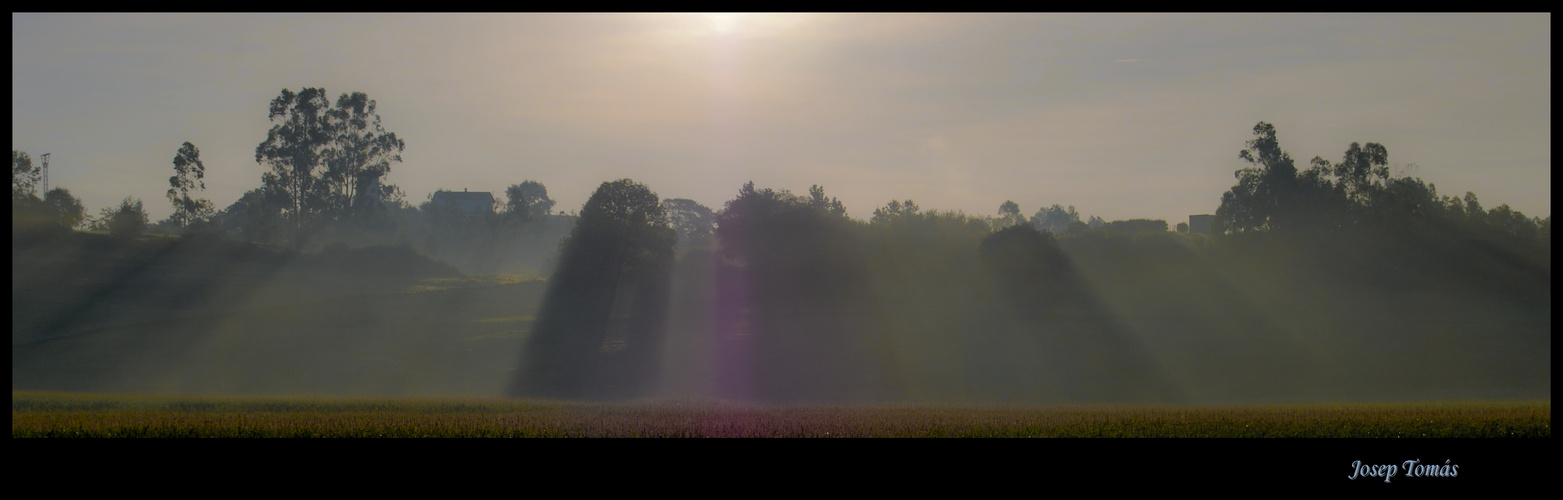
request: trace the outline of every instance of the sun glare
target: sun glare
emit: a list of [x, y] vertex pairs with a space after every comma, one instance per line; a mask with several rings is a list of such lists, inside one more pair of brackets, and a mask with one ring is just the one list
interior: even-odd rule
[[736, 29], [739, 18], [739, 14], [727, 13], [713, 13], [711, 14], [705, 14], [709, 21], [711, 29], [717, 33], [724, 34], [731, 33]]
[[800, 26], [820, 16], [815, 14], [771, 13], [682, 13], [666, 18], [674, 21], [664, 25], [665, 32], [680, 38], [693, 36], [699, 38], [707, 37], [730, 38], [763, 39], [795, 34]]

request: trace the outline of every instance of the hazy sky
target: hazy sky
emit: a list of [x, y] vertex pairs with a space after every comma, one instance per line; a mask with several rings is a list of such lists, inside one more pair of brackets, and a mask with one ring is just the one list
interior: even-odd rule
[[691, 198], [718, 210], [746, 182], [801, 193], [819, 183], [860, 219], [892, 199], [913, 198], [921, 207], [992, 215], [1003, 200], [1014, 199], [1028, 216], [1044, 204], [1075, 205], [1083, 215], [1185, 221], [1188, 214], [1213, 213], [1243, 163], [1236, 157], [1256, 121], [1270, 121], [1300, 167], [1317, 155], [1337, 162], [1351, 141], [1384, 143], [1394, 166], [1417, 164], [1412, 174], [1436, 184], [1443, 195], [1475, 191], [1488, 208], [1505, 202], [1529, 215], [1550, 216], [1551, 15], [1303, 15], [623, 14], [346, 14], [316, 15], [12, 14], [12, 147], [35, 156], [51, 152], [50, 182], [82, 197], [90, 214], [131, 194], [144, 200], [155, 221], [173, 211], [165, 196], [176, 150], [187, 140], [199, 147], [208, 170], [206, 197], [223, 209], [261, 181], [254, 151], [270, 127], [266, 106], [283, 88], [323, 87], [332, 96], [360, 90], [376, 100], [385, 127], [406, 141], [406, 150], [388, 178], [416, 205], [437, 188], [496, 192], [527, 179], [543, 182], [561, 209], [577, 210], [602, 181], [626, 177], [645, 183], [664, 198]]

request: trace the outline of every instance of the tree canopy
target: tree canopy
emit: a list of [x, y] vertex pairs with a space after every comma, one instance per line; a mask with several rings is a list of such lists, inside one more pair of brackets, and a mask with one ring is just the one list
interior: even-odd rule
[[118, 206], [101, 208], [99, 216], [90, 222], [90, 229], [104, 231], [118, 239], [125, 240], [133, 239], [144, 233], [149, 225], [148, 216], [141, 201], [133, 197], [125, 197]]
[[41, 177], [41, 169], [33, 165], [30, 156], [25, 152], [13, 150], [12, 160], [13, 168], [13, 176], [12, 193], [13, 201], [21, 200], [30, 197], [36, 197], [37, 187]]
[[912, 200], [908, 199], [904, 203], [898, 200], [892, 200], [883, 207], [874, 210], [870, 223], [885, 223], [899, 218], [903, 218], [916, 215], [920, 211], [920, 207]]
[[999, 217], [998, 226], [1005, 227], [1024, 223], [1025, 219], [1021, 214], [1021, 210], [1018, 204], [1011, 200], [1007, 200], [1000, 205], [998, 212]]
[[190, 196], [190, 192], [198, 187], [204, 191], [205, 166], [200, 157], [199, 149], [189, 142], [184, 142], [173, 159], [174, 175], [169, 178], [170, 187], [166, 195], [174, 207], [174, 212], [169, 218], [181, 228], [189, 226], [193, 222], [202, 221], [211, 217], [215, 212], [211, 203], [207, 200]]
[[810, 205], [816, 209], [821, 210], [839, 217], [846, 217], [846, 211], [841, 201], [834, 197], [826, 197], [824, 187], [819, 185], [811, 185], [809, 192], [810, 194]]
[[1070, 224], [1081, 221], [1080, 217], [1074, 206], [1070, 206], [1066, 209], [1057, 203], [1049, 207], [1039, 209], [1030, 219], [1031, 225], [1037, 229], [1055, 234], [1062, 234], [1068, 230]]
[[347, 215], [351, 207], [366, 205], [366, 201], [379, 201], [386, 192], [380, 181], [400, 159], [405, 143], [393, 133], [384, 130], [374, 102], [361, 92], [341, 94], [333, 107], [324, 89], [306, 87], [297, 93], [285, 89], [271, 102], [268, 117], [274, 124], [264, 141], [257, 146], [255, 160], [270, 169], [261, 177], [267, 188], [285, 196], [284, 214], [298, 232], [318, 222], [328, 222]]
[[579, 220], [562, 246], [560, 263], [553, 276], [520, 372], [511, 393], [547, 397], [618, 398], [640, 395], [654, 376], [664, 330], [676, 235], [655, 193], [642, 184], [624, 179], [602, 184], [582, 208]]
[[506, 191], [506, 213], [513, 217], [528, 221], [536, 219], [550, 213], [555, 203], [548, 195], [546, 187], [537, 181], [526, 180], [519, 184], [509, 186]]
[[[815, 197], [801, 197], [784, 190], [758, 189], [749, 181], [718, 215], [717, 233], [724, 262], [718, 272], [718, 337], [724, 339], [721, 348], [746, 354], [723, 360], [718, 369], [724, 395], [777, 401], [838, 400], [882, 396], [884, 367], [871, 361], [870, 351], [884, 330], [870, 279], [869, 260], [858, 224], [814, 203]], [[908, 205], [897, 203], [898, 211], [905, 211]]]
[[57, 187], [46, 193], [43, 202], [43, 206], [49, 218], [58, 226], [69, 229], [74, 229], [81, 225], [86, 218], [84, 205], [66, 189]]
[[1279, 147], [1275, 126], [1261, 121], [1253, 129], [1254, 138], [1247, 142], [1247, 147], [1239, 152], [1239, 158], [1252, 165], [1234, 172], [1239, 183], [1223, 195], [1221, 205], [1217, 212], [1217, 222], [1226, 232], [1264, 231], [1285, 224], [1276, 219], [1285, 218], [1280, 213], [1285, 198], [1295, 183], [1296, 169], [1292, 158]]
[[668, 199], [661, 202], [668, 215], [670, 223], [677, 233], [680, 248], [688, 248], [692, 246], [700, 246], [710, 243], [715, 235], [716, 216], [712, 210], [697, 202], [687, 199]]

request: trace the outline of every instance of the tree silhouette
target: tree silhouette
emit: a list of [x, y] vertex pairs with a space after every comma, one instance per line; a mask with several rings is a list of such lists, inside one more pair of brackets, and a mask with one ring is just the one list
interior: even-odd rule
[[555, 202], [549, 198], [546, 187], [538, 182], [527, 180], [519, 184], [509, 186], [506, 191], [507, 200], [505, 207], [507, 215], [520, 220], [531, 221], [550, 213]]
[[1378, 143], [1369, 143], [1364, 147], [1353, 141], [1345, 152], [1342, 162], [1334, 166], [1333, 171], [1337, 184], [1343, 188], [1349, 199], [1358, 204], [1368, 205], [1389, 178], [1388, 159], [1387, 149]]
[[180, 148], [173, 160], [175, 174], [169, 178], [170, 187], [166, 195], [174, 207], [174, 212], [169, 218], [181, 228], [187, 227], [193, 222], [205, 220], [215, 214], [212, 205], [208, 200], [190, 197], [190, 191], [198, 186], [200, 190], [205, 190], [204, 181], [205, 167], [199, 156], [199, 151], [191, 142], [185, 142]]
[[392, 164], [401, 162], [400, 153], [405, 149], [404, 141], [382, 127], [381, 119], [376, 110], [377, 103], [361, 91], [339, 96], [335, 107], [326, 113], [328, 130], [333, 143], [325, 155], [327, 168], [325, 172], [332, 208], [340, 213], [354, 207], [360, 209], [354, 213], [372, 214], [388, 192], [382, 190], [381, 181], [389, 174]]
[[1003, 227], [1011, 226], [1023, 223], [1025, 219], [1021, 214], [1021, 210], [1018, 204], [1010, 200], [1007, 200], [1000, 205], [998, 213], [999, 217], [998, 226]]
[[33, 165], [30, 157], [27, 153], [13, 150], [13, 188], [12, 192], [13, 202], [36, 196], [37, 187], [41, 177], [41, 170]]
[[57, 225], [69, 229], [73, 229], [81, 225], [85, 218], [85, 210], [82, 203], [63, 188], [54, 188], [44, 195], [43, 205], [48, 215]]
[[328, 222], [347, 214], [351, 205], [380, 200], [382, 193], [374, 189], [389, 171], [392, 163], [400, 162], [404, 142], [382, 128], [375, 102], [362, 93], [342, 94], [333, 108], [324, 89], [306, 88], [297, 93], [285, 89], [271, 102], [268, 117], [274, 123], [265, 140], [256, 147], [256, 162], [271, 169], [261, 177], [268, 190], [286, 195], [284, 214], [292, 224], [295, 235], [318, 222]]
[[[1308, 169], [1298, 172], [1288, 155], [1279, 148], [1273, 125], [1261, 122], [1254, 129], [1255, 136], [1238, 156], [1253, 166], [1237, 170], [1238, 184], [1224, 194], [1217, 215], [1218, 233], [1236, 233], [1258, 231], [1277, 231], [1297, 235], [1318, 236], [1350, 232], [1363, 234], [1380, 233], [1376, 238], [1407, 231], [1413, 226], [1431, 223], [1463, 226], [1475, 232], [1493, 235], [1488, 213], [1470, 192], [1465, 198], [1445, 197], [1440, 200], [1435, 186], [1413, 177], [1393, 177], [1390, 172], [1387, 147], [1377, 143], [1351, 143], [1338, 164], [1314, 156]], [[1510, 235], [1531, 232], [1517, 226], [1507, 231]], [[1523, 226], [1532, 227], [1540, 223], [1525, 217]], [[1502, 214], [1512, 222], [1522, 219]]]
[[843, 204], [835, 197], [827, 197], [824, 191], [824, 187], [819, 185], [812, 185], [810, 189], [810, 203], [812, 207], [840, 217], [846, 217], [846, 212]]
[[904, 203], [894, 199], [883, 207], [874, 210], [870, 223], [882, 223], [891, 221], [897, 219], [915, 215], [920, 211], [920, 207], [912, 200], [909, 199]]
[[1037, 229], [1055, 234], [1062, 234], [1066, 232], [1070, 224], [1081, 220], [1074, 206], [1070, 206], [1066, 209], [1058, 203], [1049, 207], [1039, 209], [1037, 213], [1032, 216], [1030, 220], [1031, 225]]
[[306, 221], [324, 210], [323, 201], [312, 197], [317, 191], [316, 185], [320, 180], [316, 170], [320, 165], [323, 151], [330, 140], [325, 122], [330, 105], [323, 89], [305, 88], [296, 94], [286, 88], [271, 102], [268, 118], [275, 124], [268, 133], [266, 140], [257, 147], [255, 160], [271, 170], [263, 174], [263, 182], [267, 189], [284, 194], [288, 202], [283, 211], [296, 233]]
[[[872, 287], [866, 251], [855, 222], [817, 207], [811, 199], [772, 189], [756, 189], [752, 182], [744, 184], [736, 198], [727, 202], [718, 217], [717, 232], [725, 264], [719, 269], [718, 338], [722, 349], [736, 353], [720, 361], [727, 364], [718, 368], [720, 392], [731, 397], [750, 397], [772, 401], [842, 401], [881, 397], [885, 388], [883, 368], [872, 354], [884, 334], [879, 309]], [[903, 213], [907, 206], [896, 203]]]
[[1239, 158], [1254, 166], [1238, 170], [1234, 175], [1239, 183], [1222, 196], [1222, 202], [1216, 213], [1216, 222], [1221, 228], [1221, 232], [1242, 232], [1270, 230], [1285, 225], [1282, 209], [1288, 207], [1289, 196], [1296, 183], [1297, 170], [1291, 157], [1279, 147], [1275, 127], [1269, 123], [1259, 122], [1253, 129], [1254, 138], [1246, 142], [1247, 147], [1239, 152]]
[[225, 233], [230, 237], [260, 243], [273, 243], [282, 237], [289, 223], [285, 217], [285, 210], [289, 201], [285, 194], [264, 186], [246, 192], [230, 206], [216, 213], [211, 222], [218, 230]]
[[560, 265], [549, 281], [549, 288], [533, 334], [524, 352], [522, 369], [511, 390], [513, 394], [555, 398], [624, 398], [642, 394], [654, 377], [664, 329], [676, 236], [656, 195], [645, 186], [626, 179], [602, 184], [583, 207], [577, 224], [563, 245]]
[[143, 234], [148, 226], [148, 217], [140, 200], [133, 197], [126, 197], [118, 206], [103, 208], [100, 212], [100, 216], [92, 222], [92, 229], [109, 231], [110, 235], [120, 240], [131, 240]]
[[711, 242], [715, 234], [716, 215], [708, 208], [692, 200], [686, 199], [667, 199], [662, 202], [662, 206], [669, 216], [670, 223], [677, 233], [679, 248], [684, 249], [703, 246]]

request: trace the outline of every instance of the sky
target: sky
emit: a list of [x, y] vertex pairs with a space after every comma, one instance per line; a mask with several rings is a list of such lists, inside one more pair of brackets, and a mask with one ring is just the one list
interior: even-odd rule
[[1176, 223], [1214, 211], [1243, 163], [1237, 156], [1258, 121], [1275, 124], [1282, 147], [1304, 168], [1315, 155], [1337, 162], [1351, 142], [1384, 144], [1395, 172], [1423, 178], [1448, 196], [1474, 191], [1488, 208], [1504, 203], [1531, 216], [1550, 216], [1551, 14], [1098, 14], [12, 14], [12, 147], [34, 156], [51, 152], [49, 186], [68, 188], [93, 213], [130, 195], [141, 199], [155, 222], [173, 212], [165, 195], [175, 152], [187, 140], [198, 147], [207, 170], [205, 196], [221, 209], [262, 183], [254, 148], [267, 136], [267, 104], [285, 89], [324, 88], [330, 96], [362, 91], [377, 102], [383, 126], [407, 144], [388, 177], [415, 206], [437, 189], [495, 192], [529, 179], [543, 183], [560, 210], [578, 210], [601, 182], [631, 177], [665, 198], [689, 198], [717, 210], [746, 183], [804, 194], [817, 183], [860, 219], [892, 200], [913, 199], [923, 208], [992, 216], [1006, 199], [1016, 201], [1026, 215], [1056, 203], [1111, 220], [1150, 218]]

